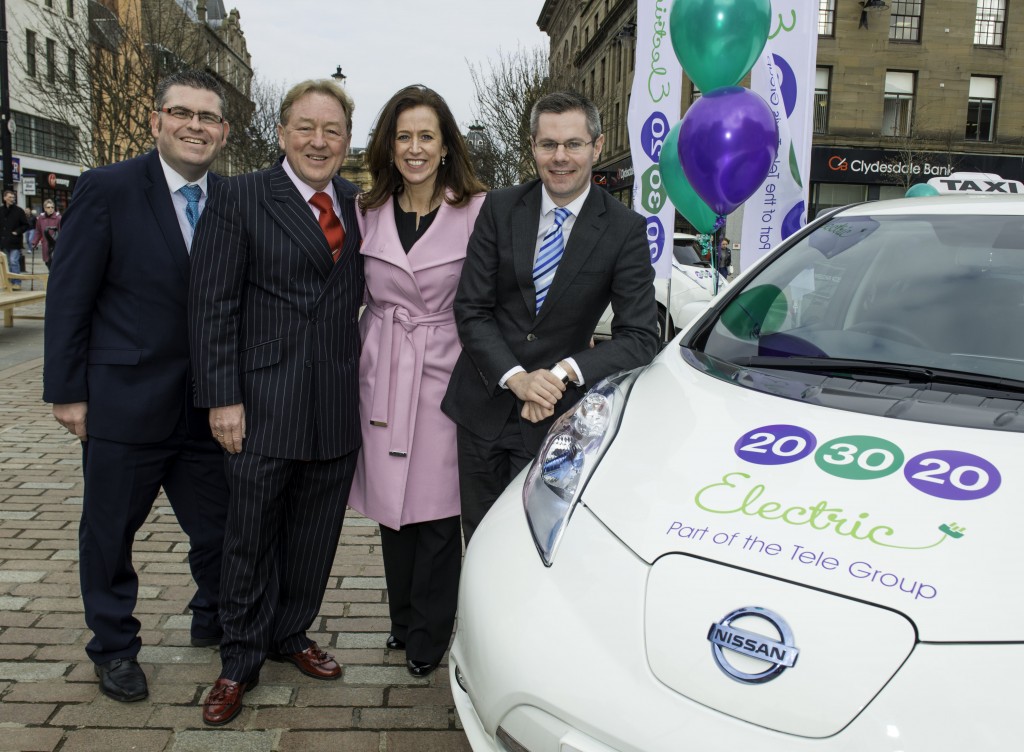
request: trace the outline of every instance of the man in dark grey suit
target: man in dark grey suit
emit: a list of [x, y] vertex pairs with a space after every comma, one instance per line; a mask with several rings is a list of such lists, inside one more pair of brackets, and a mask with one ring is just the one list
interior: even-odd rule
[[86, 647], [105, 695], [122, 702], [143, 700], [149, 692], [146, 677], [136, 659], [141, 646], [140, 621], [133, 616], [139, 584], [132, 562], [132, 543], [162, 487], [190, 541], [189, 564], [198, 589], [192, 600], [191, 644], [210, 647], [220, 642], [219, 595], [224, 527], [229, 494], [221, 451], [211, 437], [206, 410], [198, 410], [192, 402], [187, 315], [190, 250], [195, 225], [218, 178], [208, 171], [228, 137], [224, 91], [216, 79], [204, 72], [181, 71], [159, 82], [150, 121], [157, 149], [133, 159], [85, 172], [62, 219], [61, 253], [53, 260], [45, 325], [44, 400], [53, 403], [53, 416], [82, 442], [84, 497], [79, 535], [80, 577], [85, 619], [93, 635]]
[[[441, 407], [457, 424], [463, 531], [467, 544], [483, 516], [507, 485], [532, 458], [554, 418], [572, 406], [588, 386], [613, 373], [647, 364], [657, 351], [657, 312], [644, 219], [592, 184], [591, 173], [604, 145], [599, 113], [593, 103], [576, 93], [562, 92], [540, 98], [530, 115], [533, 149], [540, 180], [488, 194], [471, 237], [454, 308], [463, 349]], [[613, 308], [612, 340], [589, 347], [595, 326], [610, 301]]]
[[291, 88], [282, 103], [278, 133], [285, 160], [268, 170], [227, 180], [214, 193], [197, 230], [189, 306], [197, 404], [209, 407], [212, 433], [227, 452], [231, 493], [223, 562], [221, 675], [204, 701], [203, 718], [208, 725], [225, 725], [240, 712], [243, 694], [255, 684], [266, 657], [291, 662], [303, 673], [316, 679], [338, 679], [342, 668], [306, 634], [321, 606], [340, 531], [361, 438], [358, 423], [358, 373], [359, 337], [356, 324], [364, 283], [354, 205], [355, 186], [336, 177], [349, 147], [353, 103], [333, 81], [308, 81]]

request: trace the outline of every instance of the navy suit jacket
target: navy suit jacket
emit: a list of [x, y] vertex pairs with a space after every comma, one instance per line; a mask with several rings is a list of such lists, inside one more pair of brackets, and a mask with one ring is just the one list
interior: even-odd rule
[[195, 233], [189, 309], [197, 404], [208, 407], [244, 404], [246, 428], [245, 452], [286, 459], [317, 460], [337, 458], [358, 448], [362, 440], [358, 422], [358, 366], [360, 343], [357, 320], [365, 286], [354, 200], [358, 188], [345, 180], [334, 178], [346, 233], [340, 260], [334, 264], [328, 243], [311, 210], [280, 164], [263, 171], [224, 180], [212, 194]]
[[[156, 149], [142, 156], [85, 172], [78, 180], [71, 203], [63, 215], [59, 254], [55, 254], [48, 286], [44, 349], [44, 400], [53, 403], [88, 402], [87, 426], [89, 435], [125, 443], [154, 443], [168, 438], [185, 410], [189, 430], [195, 438], [210, 436], [206, 411], [197, 411], [191, 404], [187, 315], [188, 282], [190, 259]], [[218, 177], [210, 173], [208, 191], [216, 185]]]
[[[564, 357], [574, 357], [589, 387], [608, 375], [647, 364], [658, 351], [657, 307], [644, 220], [603, 190], [593, 186], [575, 222], [552, 285], [538, 313], [532, 274], [540, 217], [542, 183], [538, 180], [487, 194], [468, 246], [468, 250], [453, 308], [463, 348], [441, 407], [455, 422], [485, 440], [496, 439], [513, 410], [521, 410], [513, 392], [498, 385], [501, 377], [517, 364], [528, 371], [550, 367]], [[536, 424], [521, 422], [526, 448], [537, 450], [554, 417]], [[613, 308], [612, 339], [589, 347], [598, 320], [610, 302]], [[555, 410], [556, 417], [574, 404], [583, 391], [570, 384]]]

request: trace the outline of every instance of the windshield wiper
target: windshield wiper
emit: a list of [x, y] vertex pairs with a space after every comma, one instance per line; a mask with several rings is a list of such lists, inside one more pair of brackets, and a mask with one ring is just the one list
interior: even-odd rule
[[822, 372], [834, 376], [875, 377], [896, 383], [921, 384], [938, 384], [996, 389], [1017, 393], [1024, 393], [1024, 381], [1013, 379], [931, 367], [851, 359], [803, 357], [752, 356], [733, 360], [737, 366], [810, 372]]

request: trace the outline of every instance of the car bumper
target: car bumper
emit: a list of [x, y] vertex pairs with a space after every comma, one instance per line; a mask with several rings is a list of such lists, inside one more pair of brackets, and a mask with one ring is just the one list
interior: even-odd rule
[[450, 660], [451, 686], [459, 716], [475, 752], [675, 752], [692, 749], [708, 752], [754, 748], [764, 752], [957, 750], [1004, 748], [1024, 731], [1011, 683], [1024, 669], [1024, 645], [917, 645], [901, 670], [848, 726], [835, 736], [815, 739], [771, 731], [697, 704], [661, 683], [649, 668], [644, 639], [644, 601], [650, 566], [621, 543], [583, 505], [576, 508], [552, 568], [545, 568], [536, 552], [521, 504], [523, 475], [513, 483], [488, 514], [468, 549], [460, 591], [459, 622]]

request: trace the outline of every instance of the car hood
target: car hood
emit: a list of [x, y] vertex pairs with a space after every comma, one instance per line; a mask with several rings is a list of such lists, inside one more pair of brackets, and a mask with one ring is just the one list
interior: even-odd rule
[[650, 564], [677, 554], [875, 607], [894, 611], [908, 619], [923, 642], [1016, 641], [1024, 640], [1024, 600], [1018, 582], [1024, 551], [1017, 539], [1024, 527], [1024, 508], [1021, 504], [1024, 438], [1020, 433], [929, 424], [830, 408], [766, 394], [709, 375], [687, 364], [671, 344], [633, 386], [617, 435], [584, 490], [581, 500], [614, 535]]

